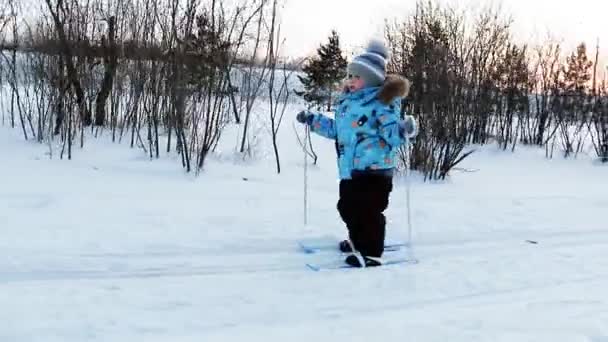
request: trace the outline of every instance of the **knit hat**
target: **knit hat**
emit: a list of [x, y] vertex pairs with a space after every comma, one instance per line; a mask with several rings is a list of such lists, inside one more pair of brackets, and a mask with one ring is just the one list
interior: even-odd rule
[[364, 81], [366, 87], [382, 86], [386, 76], [386, 66], [389, 55], [388, 50], [382, 41], [378, 40], [371, 40], [368, 45], [365, 52], [355, 57], [353, 61], [348, 65], [347, 70], [348, 74], [350, 74], [361, 77]]

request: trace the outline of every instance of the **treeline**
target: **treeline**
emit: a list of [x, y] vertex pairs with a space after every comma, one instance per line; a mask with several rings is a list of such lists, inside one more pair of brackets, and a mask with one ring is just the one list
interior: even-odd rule
[[472, 151], [468, 146], [496, 142], [501, 148], [514, 150], [518, 144], [543, 146], [551, 158], [557, 148], [565, 157], [576, 156], [588, 144], [592, 145], [598, 157], [604, 162], [608, 162], [608, 86], [603, 68], [599, 63], [599, 44], [590, 52], [586, 44], [580, 44], [575, 51], [565, 51], [559, 43], [549, 40], [539, 45], [516, 41], [512, 33], [513, 22], [498, 10], [490, 8], [472, 14], [421, 0], [413, 13], [404, 20], [386, 25], [386, 35], [393, 52], [391, 71], [406, 75], [414, 84], [405, 108], [420, 120], [421, 131], [413, 150], [412, 165], [431, 178], [442, 178]]
[[[119, 41], [116, 47], [116, 52], [118, 57], [123, 60], [132, 61], [142, 60], [147, 61], [158, 61], [169, 62], [169, 57], [159, 44], [154, 46], [155, 42], [150, 43], [134, 41]], [[29, 40], [18, 45], [14, 43], [8, 42], [0, 46], [1, 51], [9, 52], [14, 50], [18, 52], [27, 53], [40, 53], [48, 55], [60, 55], [64, 53], [63, 43], [55, 37], [49, 37], [44, 40]], [[104, 57], [106, 53], [106, 47], [98, 42], [71, 40], [68, 39], [67, 42], [74, 57], [88, 58], [90, 60], [98, 60]], [[285, 61], [288, 69], [293, 70], [299, 67], [299, 63], [297, 60]], [[235, 64], [241, 65], [250, 63], [250, 60], [236, 56], [235, 59]], [[197, 63], [196, 57], [204, 57], [202, 56], [191, 55], [192, 59], [183, 61], [186, 63]], [[263, 60], [253, 60], [255, 66], [262, 66], [264, 62]]]
[[[152, 158], [158, 158], [161, 149], [178, 151], [186, 171], [201, 170], [208, 154], [216, 148], [224, 127], [232, 121], [241, 124], [240, 153], [249, 154], [251, 113], [262, 105], [275, 140], [292, 88], [287, 86], [295, 65], [279, 54], [283, 39], [278, 28], [278, 0], [240, 0], [227, 5], [223, 1], [181, 0], [160, 1], [148, 0], [124, 1], [92, 0], [44, 0], [40, 8], [42, 14], [33, 22], [23, 22], [24, 13], [33, 9], [21, 8], [19, 0], [4, 0], [3, 7], [4, 12], [0, 43], [14, 48], [2, 51], [1, 104], [11, 116], [2, 120], [20, 127], [25, 138], [50, 143], [59, 139], [63, 144], [59, 154], [71, 159], [73, 143], [83, 145], [85, 135], [110, 131], [113, 140], [129, 139], [131, 146], [138, 146], [146, 150]], [[273, 142], [279, 172], [280, 168], [278, 145]], [[165, 137], [165, 145], [161, 147], [161, 136]]]
[[[20, 0], [0, 0], [0, 46], [6, 47], [0, 54], [0, 109], [3, 123], [20, 128], [25, 138], [49, 144], [50, 152], [71, 158], [73, 144], [84, 145], [85, 136], [109, 133], [116, 142], [124, 140], [145, 150], [151, 158], [158, 158], [161, 150], [177, 152], [186, 171], [200, 171], [208, 155], [216, 148], [227, 124], [239, 123], [237, 151], [245, 157], [255, 153], [258, 120], [254, 113], [264, 113], [264, 124], [271, 134], [277, 172], [281, 170], [277, 137], [287, 105], [299, 96], [325, 108], [325, 97], [332, 99], [344, 65], [337, 31], [330, 35], [328, 45], [319, 49], [320, 58], [311, 58], [302, 70], [324, 76], [309, 82], [293, 74], [305, 61], [292, 61], [280, 54], [282, 41], [278, 0], [237, 0], [230, 3], [214, 0], [113, 0], [43, 0], [37, 9], [23, 8]], [[520, 144], [544, 147], [549, 158], [558, 152], [569, 158], [592, 146], [599, 159], [608, 163], [608, 86], [598, 47], [581, 46], [568, 52], [557, 42], [548, 40], [540, 45], [514, 40], [512, 29], [515, 24], [504, 14], [492, 7], [472, 13], [427, 1], [419, 1], [415, 10], [386, 25], [386, 39], [393, 54], [388, 71], [401, 74], [413, 81], [410, 95], [404, 103], [404, 110], [418, 118], [421, 130], [412, 151], [412, 166], [433, 180], [443, 178], [473, 151], [470, 146], [492, 143], [513, 151]], [[35, 10], [41, 14], [34, 19], [23, 19]]]

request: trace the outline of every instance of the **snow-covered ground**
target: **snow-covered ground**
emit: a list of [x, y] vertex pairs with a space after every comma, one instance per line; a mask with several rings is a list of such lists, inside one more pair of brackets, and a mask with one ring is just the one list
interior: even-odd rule
[[[546, 160], [540, 150], [520, 148], [514, 154], [496, 151], [493, 146], [481, 148], [460, 166], [476, 172], [455, 172], [446, 183], [424, 183], [414, 178], [411, 191], [415, 254], [421, 263], [372, 269], [313, 272], [304, 266], [305, 262], [338, 257], [333, 254], [313, 256], [298, 252], [297, 239], [332, 234], [341, 237], [345, 232], [335, 208], [337, 188], [333, 143], [315, 138], [320, 165], [309, 168], [310, 223], [302, 226], [303, 160], [289, 120], [284, 123], [280, 142], [284, 173], [275, 175], [272, 160], [243, 163], [231, 161], [230, 148], [236, 140], [228, 137], [224, 156], [213, 156], [201, 176], [185, 175], [178, 163], [169, 156], [150, 163], [142, 151], [101, 140], [85, 142], [86, 153], [76, 148], [73, 161], [48, 160], [47, 147], [23, 141], [18, 130], [0, 129], [0, 342], [162, 341], [529, 341], [608, 342], [608, 170], [583, 156], [576, 160]], [[389, 238], [406, 238], [405, 184], [397, 179], [387, 214]]]

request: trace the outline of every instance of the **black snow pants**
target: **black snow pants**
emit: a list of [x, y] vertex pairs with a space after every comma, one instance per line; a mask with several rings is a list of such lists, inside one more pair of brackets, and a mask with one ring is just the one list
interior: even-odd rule
[[383, 213], [388, 206], [390, 193], [393, 187], [392, 181], [392, 177], [380, 174], [360, 174], [348, 180], [341, 180], [339, 187], [339, 200], [337, 204], [337, 208], [342, 219], [346, 225], [349, 233], [349, 237], [355, 248], [364, 256], [381, 257], [383, 252], [386, 232], [386, 219]]

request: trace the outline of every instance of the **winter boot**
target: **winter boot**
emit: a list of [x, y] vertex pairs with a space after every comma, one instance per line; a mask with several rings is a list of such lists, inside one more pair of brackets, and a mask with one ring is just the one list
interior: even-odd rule
[[[365, 267], [372, 267], [381, 266], [382, 264], [381, 259], [367, 256], [362, 257], [365, 263]], [[352, 254], [345, 259], [345, 263], [351, 266], [360, 268], [363, 267], [359, 259], [356, 255]]]
[[342, 253], [352, 253], [353, 251], [352, 247], [349, 241], [348, 240], [344, 240], [339, 243], [339, 248]]

